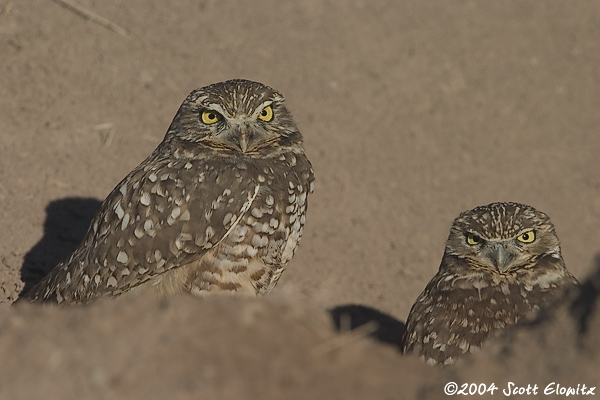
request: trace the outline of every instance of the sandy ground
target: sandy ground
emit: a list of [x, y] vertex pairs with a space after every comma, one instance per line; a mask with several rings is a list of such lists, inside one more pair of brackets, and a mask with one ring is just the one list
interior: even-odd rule
[[[126, 34], [86, 19], [54, 0], [0, 1], [0, 271], [0, 398], [88, 399], [285, 398], [376, 398], [383, 399], [442, 398], [446, 382], [539, 385], [538, 399], [548, 384], [600, 386], [600, 357], [592, 339], [600, 336], [600, 318], [595, 311], [600, 287], [600, 132], [600, 2], [346, 1], [206, 1], [146, 2], [139, 0], [71, 0], [126, 30]], [[317, 177], [301, 248], [271, 295], [260, 300], [175, 298], [164, 302], [142, 296], [71, 308], [9, 306], [26, 285], [30, 286], [72, 251], [82, 237], [96, 208], [118, 181], [158, 145], [182, 100], [194, 88], [232, 78], [258, 80], [283, 92], [300, 128]], [[530, 204], [552, 216], [568, 267], [586, 286], [554, 311], [526, 327], [515, 330], [455, 368], [439, 370], [398, 354], [398, 344], [411, 304], [437, 270], [451, 221], [462, 211], [481, 204], [509, 200]], [[504, 398], [500, 389], [486, 398]]]

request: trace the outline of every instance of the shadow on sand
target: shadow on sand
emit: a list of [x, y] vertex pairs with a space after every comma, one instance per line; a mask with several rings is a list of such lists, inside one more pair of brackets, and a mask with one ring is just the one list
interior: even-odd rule
[[347, 329], [353, 330], [371, 322], [375, 322], [377, 328], [368, 336], [384, 344], [393, 346], [400, 351], [401, 347], [401, 341], [405, 326], [404, 322], [398, 320], [393, 317], [378, 310], [367, 306], [352, 304], [338, 306], [329, 310], [337, 330], [341, 332]]
[[50, 202], [46, 208], [46, 219], [44, 225], [44, 236], [26, 253], [21, 270], [21, 279], [26, 283], [21, 295], [26, 293], [49, 273], [52, 268], [74, 251], [85, 235], [92, 219], [101, 204], [99, 200], [91, 198], [82, 198], [70, 197]]

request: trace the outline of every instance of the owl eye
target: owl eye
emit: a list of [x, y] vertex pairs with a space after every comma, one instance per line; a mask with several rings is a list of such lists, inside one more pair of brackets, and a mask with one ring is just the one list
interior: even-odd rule
[[201, 118], [202, 122], [208, 125], [213, 124], [221, 120], [221, 115], [218, 113], [214, 111], [210, 110], [204, 110], [201, 115]]
[[271, 121], [273, 118], [273, 110], [271, 106], [269, 105], [264, 108], [263, 109], [258, 116], [258, 119], [267, 122]]
[[477, 235], [472, 233], [467, 233], [466, 238], [467, 245], [468, 244], [472, 246], [476, 245], [480, 243], [482, 239]]
[[535, 239], [535, 233], [532, 229], [532, 231], [528, 231], [523, 233], [517, 237], [517, 240], [524, 243], [532, 243]]

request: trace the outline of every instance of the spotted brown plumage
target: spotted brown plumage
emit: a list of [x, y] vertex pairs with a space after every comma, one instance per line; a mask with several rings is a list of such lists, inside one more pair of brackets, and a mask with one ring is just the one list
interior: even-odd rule
[[561, 253], [559, 241], [552, 223], [547, 215], [529, 206], [515, 203], [494, 203], [463, 212], [454, 220], [438, 273], [434, 276], [412, 306], [407, 321], [402, 345], [404, 354], [415, 353], [431, 364], [447, 365], [453, 363], [467, 352], [472, 352], [481, 347], [488, 337], [551, 304], [569, 287], [578, 284], [574, 276], [566, 269]]
[[108, 196], [93, 219], [86, 235], [72, 255], [58, 265], [25, 296], [30, 300], [61, 303], [85, 303], [101, 296], [115, 297], [136, 288], [154, 290], [163, 295], [186, 293], [202, 295], [219, 291], [249, 293], [262, 296], [272, 290], [295, 251], [302, 235], [307, 206], [307, 195], [313, 191], [314, 173], [302, 147], [302, 137], [284, 104], [284, 98], [276, 91], [259, 83], [243, 80], [232, 80], [215, 84], [193, 91], [182, 104], [162, 141], [152, 154], [122, 180]]

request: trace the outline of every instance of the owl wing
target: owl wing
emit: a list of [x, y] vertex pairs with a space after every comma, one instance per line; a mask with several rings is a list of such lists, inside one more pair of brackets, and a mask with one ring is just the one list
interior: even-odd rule
[[134, 170], [116, 186], [106, 199], [92, 221], [85, 238], [72, 255], [54, 268], [49, 275], [27, 294], [27, 298], [33, 301], [84, 303], [103, 295], [116, 296], [169, 270], [202, 257], [208, 250], [217, 245], [227, 236], [248, 210], [259, 192], [260, 184], [251, 175], [243, 164], [227, 164], [224, 159], [214, 158], [199, 160], [147, 160]]

